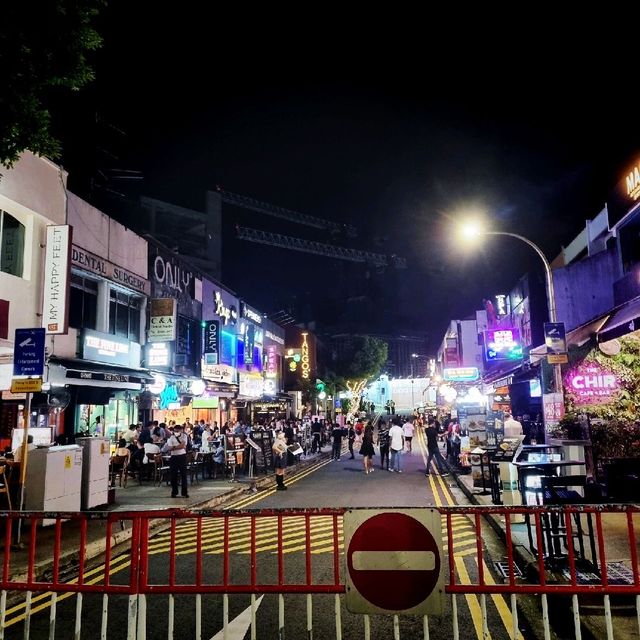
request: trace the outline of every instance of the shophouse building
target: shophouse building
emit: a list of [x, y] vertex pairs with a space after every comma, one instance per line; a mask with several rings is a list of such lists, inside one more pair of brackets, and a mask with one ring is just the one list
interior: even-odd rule
[[[0, 447], [10, 446], [12, 429], [23, 426], [26, 395], [10, 393], [13, 370], [15, 329], [42, 327], [42, 300], [47, 226], [66, 224], [66, 171], [47, 160], [26, 151], [12, 169], [3, 169], [0, 186]], [[46, 410], [33, 418], [33, 425], [54, 431], [56, 415], [49, 416]], [[46, 347], [51, 348], [51, 340]]]

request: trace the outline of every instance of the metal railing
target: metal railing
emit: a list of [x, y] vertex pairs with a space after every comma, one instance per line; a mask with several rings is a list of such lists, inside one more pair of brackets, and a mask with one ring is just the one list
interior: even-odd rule
[[[346, 590], [343, 551], [342, 518], [346, 509], [288, 509], [249, 511], [162, 511], [94, 513], [63, 513], [1, 512], [0, 521], [5, 531], [0, 587], [0, 640], [18, 617], [7, 619], [7, 602], [22, 593], [19, 606], [24, 638], [29, 638], [33, 593], [49, 594], [49, 637], [55, 636], [58, 594], [77, 595], [74, 627], [78, 638], [82, 627], [83, 595], [102, 594], [100, 638], [108, 638], [110, 597], [128, 596], [127, 639], [146, 638], [147, 597], [168, 595], [167, 638], [175, 637], [175, 595], [195, 595], [195, 637], [202, 638], [202, 596], [216, 594], [222, 597], [224, 638], [229, 624], [229, 597], [235, 594], [251, 595], [251, 638], [256, 638], [256, 596], [269, 593], [278, 595], [278, 630], [284, 638], [285, 620], [284, 595], [307, 594], [307, 637], [313, 637], [313, 596], [334, 596], [335, 638], [342, 638], [342, 597]], [[477, 629], [488, 630], [487, 595], [493, 598], [509, 638], [520, 638], [517, 597], [538, 595], [541, 599], [543, 633], [550, 638], [549, 596], [570, 596], [575, 638], [581, 639], [580, 596], [602, 596], [607, 637], [614, 638], [610, 597], [635, 596], [636, 615], [640, 629], [640, 581], [635, 527], [640, 507], [633, 505], [570, 505], [559, 507], [440, 507], [445, 545], [441, 558], [447, 580], [445, 591], [450, 595], [450, 621], [453, 639], [460, 638], [458, 596], [479, 600]], [[487, 566], [484, 543], [491, 516], [504, 519], [506, 568], [501, 582]], [[619, 542], [622, 521], [626, 538], [626, 581], [611, 577], [606, 518], [616, 518]], [[524, 573], [521, 569], [520, 543], [515, 539], [512, 519], [523, 518], [534, 542], [533, 559]], [[19, 518], [28, 530], [28, 547], [17, 556], [10, 545]], [[159, 571], [152, 559], [166, 553], [168, 570]], [[129, 541], [115, 547], [115, 533], [127, 529]], [[363, 638], [370, 638], [371, 628], [368, 616], [363, 616]], [[75, 542], [63, 544], [63, 531], [73, 529]], [[400, 638], [399, 616], [393, 616], [393, 638]], [[297, 561], [296, 571], [287, 571], [285, 555]], [[91, 560], [88, 556], [88, 546], [101, 552]], [[428, 619], [425, 615], [423, 634], [428, 639]], [[52, 530], [39, 527], [45, 521], [53, 522]], [[322, 571], [314, 573], [321, 556]], [[509, 595], [508, 608], [501, 597]]]

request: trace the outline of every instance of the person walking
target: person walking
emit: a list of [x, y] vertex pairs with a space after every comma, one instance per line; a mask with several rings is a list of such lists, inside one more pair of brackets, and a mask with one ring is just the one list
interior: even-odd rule
[[404, 438], [402, 429], [399, 425], [394, 423], [389, 431], [391, 459], [391, 467], [388, 471], [394, 471], [401, 474], [401, 464], [400, 459], [401, 453], [404, 447]]
[[274, 454], [274, 459], [277, 489], [278, 490], [288, 490], [284, 483], [284, 469], [285, 465], [284, 461], [288, 451], [287, 448], [285, 436], [283, 432], [278, 432], [275, 439], [272, 449]]
[[182, 425], [176, 424], [172, 435], [163, 448], [163, 452], [168, 452], [170, 455], [170, 473], [172, 489], [171, 497], [174, 498], [178, 497], [178, 474], [181, 478], [181, 496], [188, 499], [187, 470], [187, 450], [188, 436], [184, 434]]
[[360, 449], [360, 454], [363, 455], [363, 460], [364, 470], [366, 474], [373, 472], [372, 458], [375, 452], [373, 442], [373, 427], [370, 422], [365, 427], [362, 439], [362, 443]]
[[349, 423], [348, 431], [347, 435], [348, 439], [348, 446], [350, 454], [351, 454], [350, 459], [354, 459], [354, 444], [356, 435], [355, 430], [352, 423]]
[[427, 441], [428, 457], [427, 459], [425, 475], [430, 476], [431, 460], [435, 458], [439, 474], [443, 476], [449, 475], [444, 472], [446, 465], [439, 448], [438, 439], [438, 429], [434, 420], [430, 419], [425, 430], [425, 434]]
[[317, 450], [320, 454], [322, 452], [321, 443], [321, 439], [322, 425], [319, 423], [317, 418], [315, 418], [311, 426], [312, 444], [311, 453], [315, 453]]
[[406, 449], [410, 453], [412, 450], [412, 441], [414, 433], [414, 426], [411, 420], [407, 417], [402, 427], [403, 433]]
[[[389, 470], [389, 445], [390, 441], [389, 434], [389, 429], [385, 421], [380, 421], [378, 429], [378, 437], [377, 441], [380, 451], [381, 462], [380, 467], [383, 471], [385, 469]], [[385, 465], [385, 459], [386, 461], [386, 468]]]
[[339, 460], [341, 455], [341, 449], [342, 437], [347, 434], [346, 430], [344, 429], [336, 422], [333, 426], [332, 430], [331, 435], [333, 441], [332, 452], [332, 460]]

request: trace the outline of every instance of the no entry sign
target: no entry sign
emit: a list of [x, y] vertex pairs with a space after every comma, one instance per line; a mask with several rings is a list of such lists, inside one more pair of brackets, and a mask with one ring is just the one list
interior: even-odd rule
[[344, 526], [347, 572], [347, 609], [353, 613], [401, 613], [419, 615], [440, 615], [443, 609], [444, 597], [444, 582], [441, 559], [442, 537], [440, 514], [435, 509], [375, 510], [364, 509], [345, 512]]

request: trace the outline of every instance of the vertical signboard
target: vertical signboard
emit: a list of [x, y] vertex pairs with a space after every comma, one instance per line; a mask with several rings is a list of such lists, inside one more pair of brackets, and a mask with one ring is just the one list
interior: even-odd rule
[[176, 340], [176, 300], [172, 298], [157, 298], [150, 301], [150, 324], [148, 336], [149, 342], [163, 342]]
[[204, 338], [203, 353], [204, 363], [207, 365], [215, 365], [219, 364], [220, 341], [220, 322], [217, 320], [208, 320], [204, 322]]
[[72, 234], [72, 229], [70, 225], [47, 225], [44, 277], [43, 318], [42, 323], [47, 334], [66, 334], [68, 325], [67, 320], [68, 316], [69, 278], [70, 261]]

